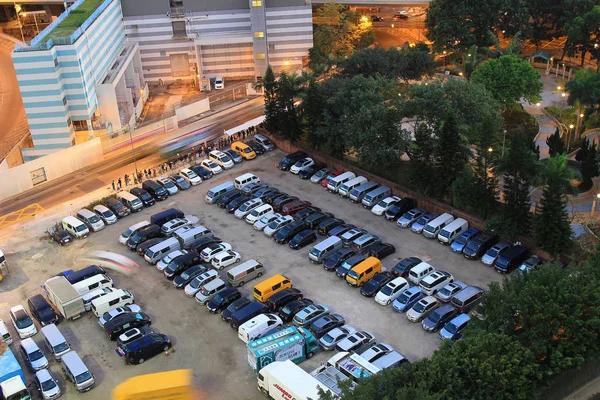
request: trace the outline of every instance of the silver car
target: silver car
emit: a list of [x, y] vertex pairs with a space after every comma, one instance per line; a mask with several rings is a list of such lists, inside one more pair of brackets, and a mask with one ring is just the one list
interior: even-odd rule
[[355, 328], [349, 325], [345, 325], [341, 327], [333, 329], [323, 336], [319, 341], [320, 346], [325, 350], [333, 350], [337, 344], [341, 341], [345, 339], [350, 335], [356, 332]]
[[407, 228], [410, 226], [422, 216], [425, 212], [425, 210], [418, 208], [413, 208], [402, 215], [397, 221], [398, 228], [399, 227], [403, 228]]
[[322, 180], [326, 178], [328, 174], [334, 171], [332, 168], [323, 168], [315, 173], [310, 179], [311, 182], [316, 184], [321, 182]]
[[179, 191], [178, 187], [176, 186], [174, 182], [167, 178], [158, 178], [157, 180], [159, 184], [163, 186], [167, 191], [169, 195], [173, 195], [178, 193]]
[[352, 334], [345, 339], [339, 342], [336, 347], [337, 350], [340, 351], [350, 352], [362, 346], [374, 341], [374, 336], [370, 333], [366, 331], [360, 331]]
[[359, 354], [363, 358], [369, 362], [373, 362], [383, 356], [395, 350], [390, 345], [383, 343], [378, 343], [380, 344], [375, 344], [370, 347], [366, 350]]
[[498, 243], [489, 249], [481, 258], [482, 263], [486, 265], [493, 265], [497, 258], [503, 253], [513, 246], [511, 243], [506, 241], [501, 241], [503, 242]]
[[293, 217], [288, 215], [279, 218], [274, 221], [273, 221], [266, 226], [263, 231], [265, 235], [269, 237], [273, 237], [278, 230], [282, 228], [286, 225], [294, 221]]
[[113, 224], [117, 222], [117, 216], [109, 209], [106, 206], [102, 205], [97, 205], [95, 206], [94, 206], [93, 210], [104, 222], [107, 225]]
[[179, 250], [176, 250], [169, 253], [159, 261], [157, 262], [156, 267], [159, 271], [163, 271], [174, 259], [180, 256], [188, 253], [188, 251], [183, 249]]
[[467, 284], [461, 281], [455, 281], [448, 284], [434, 295], [439, 300], [445, 303], [449, 302], [452, 297], [459, 292], [468, 286]]
[[44, 400], [51, 400], [59, 398], [61, 395], [61, 390], [59, 385], [56, 379], [52, 375], [49, 369], [43, 369], [36, 372], [34, 381], [37, 388], [41, 395]]
[[259, 231], [264, 229], [269, 224], [277, 219], [282, 217], [283, 216], [279, 213], [269, 213], [261, 218], [253, 224], [254, 229], [259, 230]]
[[193, 226], [195, 224], [199, 222], [199, 218], [192, 215], [188, 215], [182, 218], [176, 218], [163, 224], [161, 228], [161, 232], [165, 235], [170, 236], [177, 230], [183, 227], [189, 226]]
[[412, 223], [411, 230], [414, 233], [421, 234], [424, 228], [427, 224], [438, 216], [437, 214], [429, 213], [424, 213], [419, 219]]
[[106, 312], [99, 318], [98, 323], [102, 327], [109, 321], [117, 316], [126, 312], [141, 312], [141, 307], [135, 304], [130, 304], [125, 306], [116, 308], [112, 310]]
[[427, 296], [418, 301], [407, 313], [407, 319], [412, 322], [420, 322], [426, 317], [435, 309], [439, 306], [439, 303], [435, 297], [431, 296]]

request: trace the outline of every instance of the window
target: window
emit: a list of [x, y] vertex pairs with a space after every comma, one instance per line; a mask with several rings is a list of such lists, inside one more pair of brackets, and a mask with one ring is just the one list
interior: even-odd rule
[[67, 101], [66, 97], [63, 97], [62, 100], [64, 106], [65, 106], [67, 105]]
[[262, 0], [253, 0], [252, 3], [252, 7], [262, 7]]
[[271, 51], [275, 50], [275, 44], [269, 44], [269, 51]]
[[257, 38], [263, 38], [264, 36], [264, 32], [260, 31], [256, 32], [254, 32], [254, 37]]
[[58, 59], [56, 58], [53, 59], [55, 67], [59, 67], [58, 66], [59, 62], [58, 64]]
[[265, 53], [257, 53], [255, 56], [256, 59], [261, 60], [267, 59], [266, 58], [266, 57]]
[[173, 37], [185, 37], [187, 36], [186, 29], [186, 22], [184, 21], [173, 21], [172, 24]]
[[32, 183], [34, 186], [47, 180], [44, 167], [37, 169], [30, 172], [31, 176]]

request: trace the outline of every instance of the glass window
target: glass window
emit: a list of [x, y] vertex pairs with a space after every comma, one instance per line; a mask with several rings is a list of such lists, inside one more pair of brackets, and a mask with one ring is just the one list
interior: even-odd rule
[[261, 60], [267, 59], [266, 58], [266, 57], [265, 53], [257, 53], [255, 56], [256, 59]]
[[262, 5], [262, 0], [253, 0], [252, 2], [252, 6], [255, 7], [261, 7]]
[[254, 37], [257, 38], [263, 38], [264, 36], [264, 32], [260, 31], [256, 32], [254, 32]]

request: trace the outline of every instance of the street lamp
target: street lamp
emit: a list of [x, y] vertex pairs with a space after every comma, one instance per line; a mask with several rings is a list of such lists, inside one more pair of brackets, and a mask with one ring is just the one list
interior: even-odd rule
[[566, 93], [564, 92], [562, 92], [561, 97], [561, 104], [560, 117], [562, 120], [562, 114], [564, 106], [565, 96], [566, 98]]
[[581, 109], [580, 107], [579, 112], [576, 125], [576, 131], [575, 133], [576, 137], [579, 137], [579, 132], [581, 125], [582, 120], [585, 114], [581, 113]]
[[591, 212], [590, 216], [593, 217], [595, 210], [597, 202], [598, 201], [600, 201], [600, 194], [599, 192], [593, 200], [592, 209], [591, 207]]
[[567, 153], [569, 152], [570, 144], [572, 133], [574, 126], [575, 125], [571, 124], [569, 126], [569, 133], [567, 139]]
[[445, 51], [443, 51], [444, 65], [444, 69], [446, 66], [446, 56], [447, 52]]

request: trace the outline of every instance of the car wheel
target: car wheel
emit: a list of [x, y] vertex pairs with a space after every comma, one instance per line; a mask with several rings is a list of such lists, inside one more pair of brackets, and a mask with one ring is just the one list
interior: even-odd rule
[[389, 305], [391, 302], [391, 300], [388, 300], [386, 303], [386, 305]]
[[138, 364], [142, 364], [145, 360], [142, 358], [138, 361]]
[[312, 357], [314, 354], [311, 352], [307, 353], [307, 359], [313, 358]]
[[259, 278], [263, 275], [262, 272], [260, 272], [257, 274], [257, 278]]
[[238, 285], [238, 287], [242, 287], [245, 283], [244, 281], [240, 281]]
[[241, 259], [239, 258], [238, 258], [234, 261], [237, 263], [238, 261], [239, 263]]
[[170, 348], [167, 344], [164, 348], [164, 351], [167, 352]]

